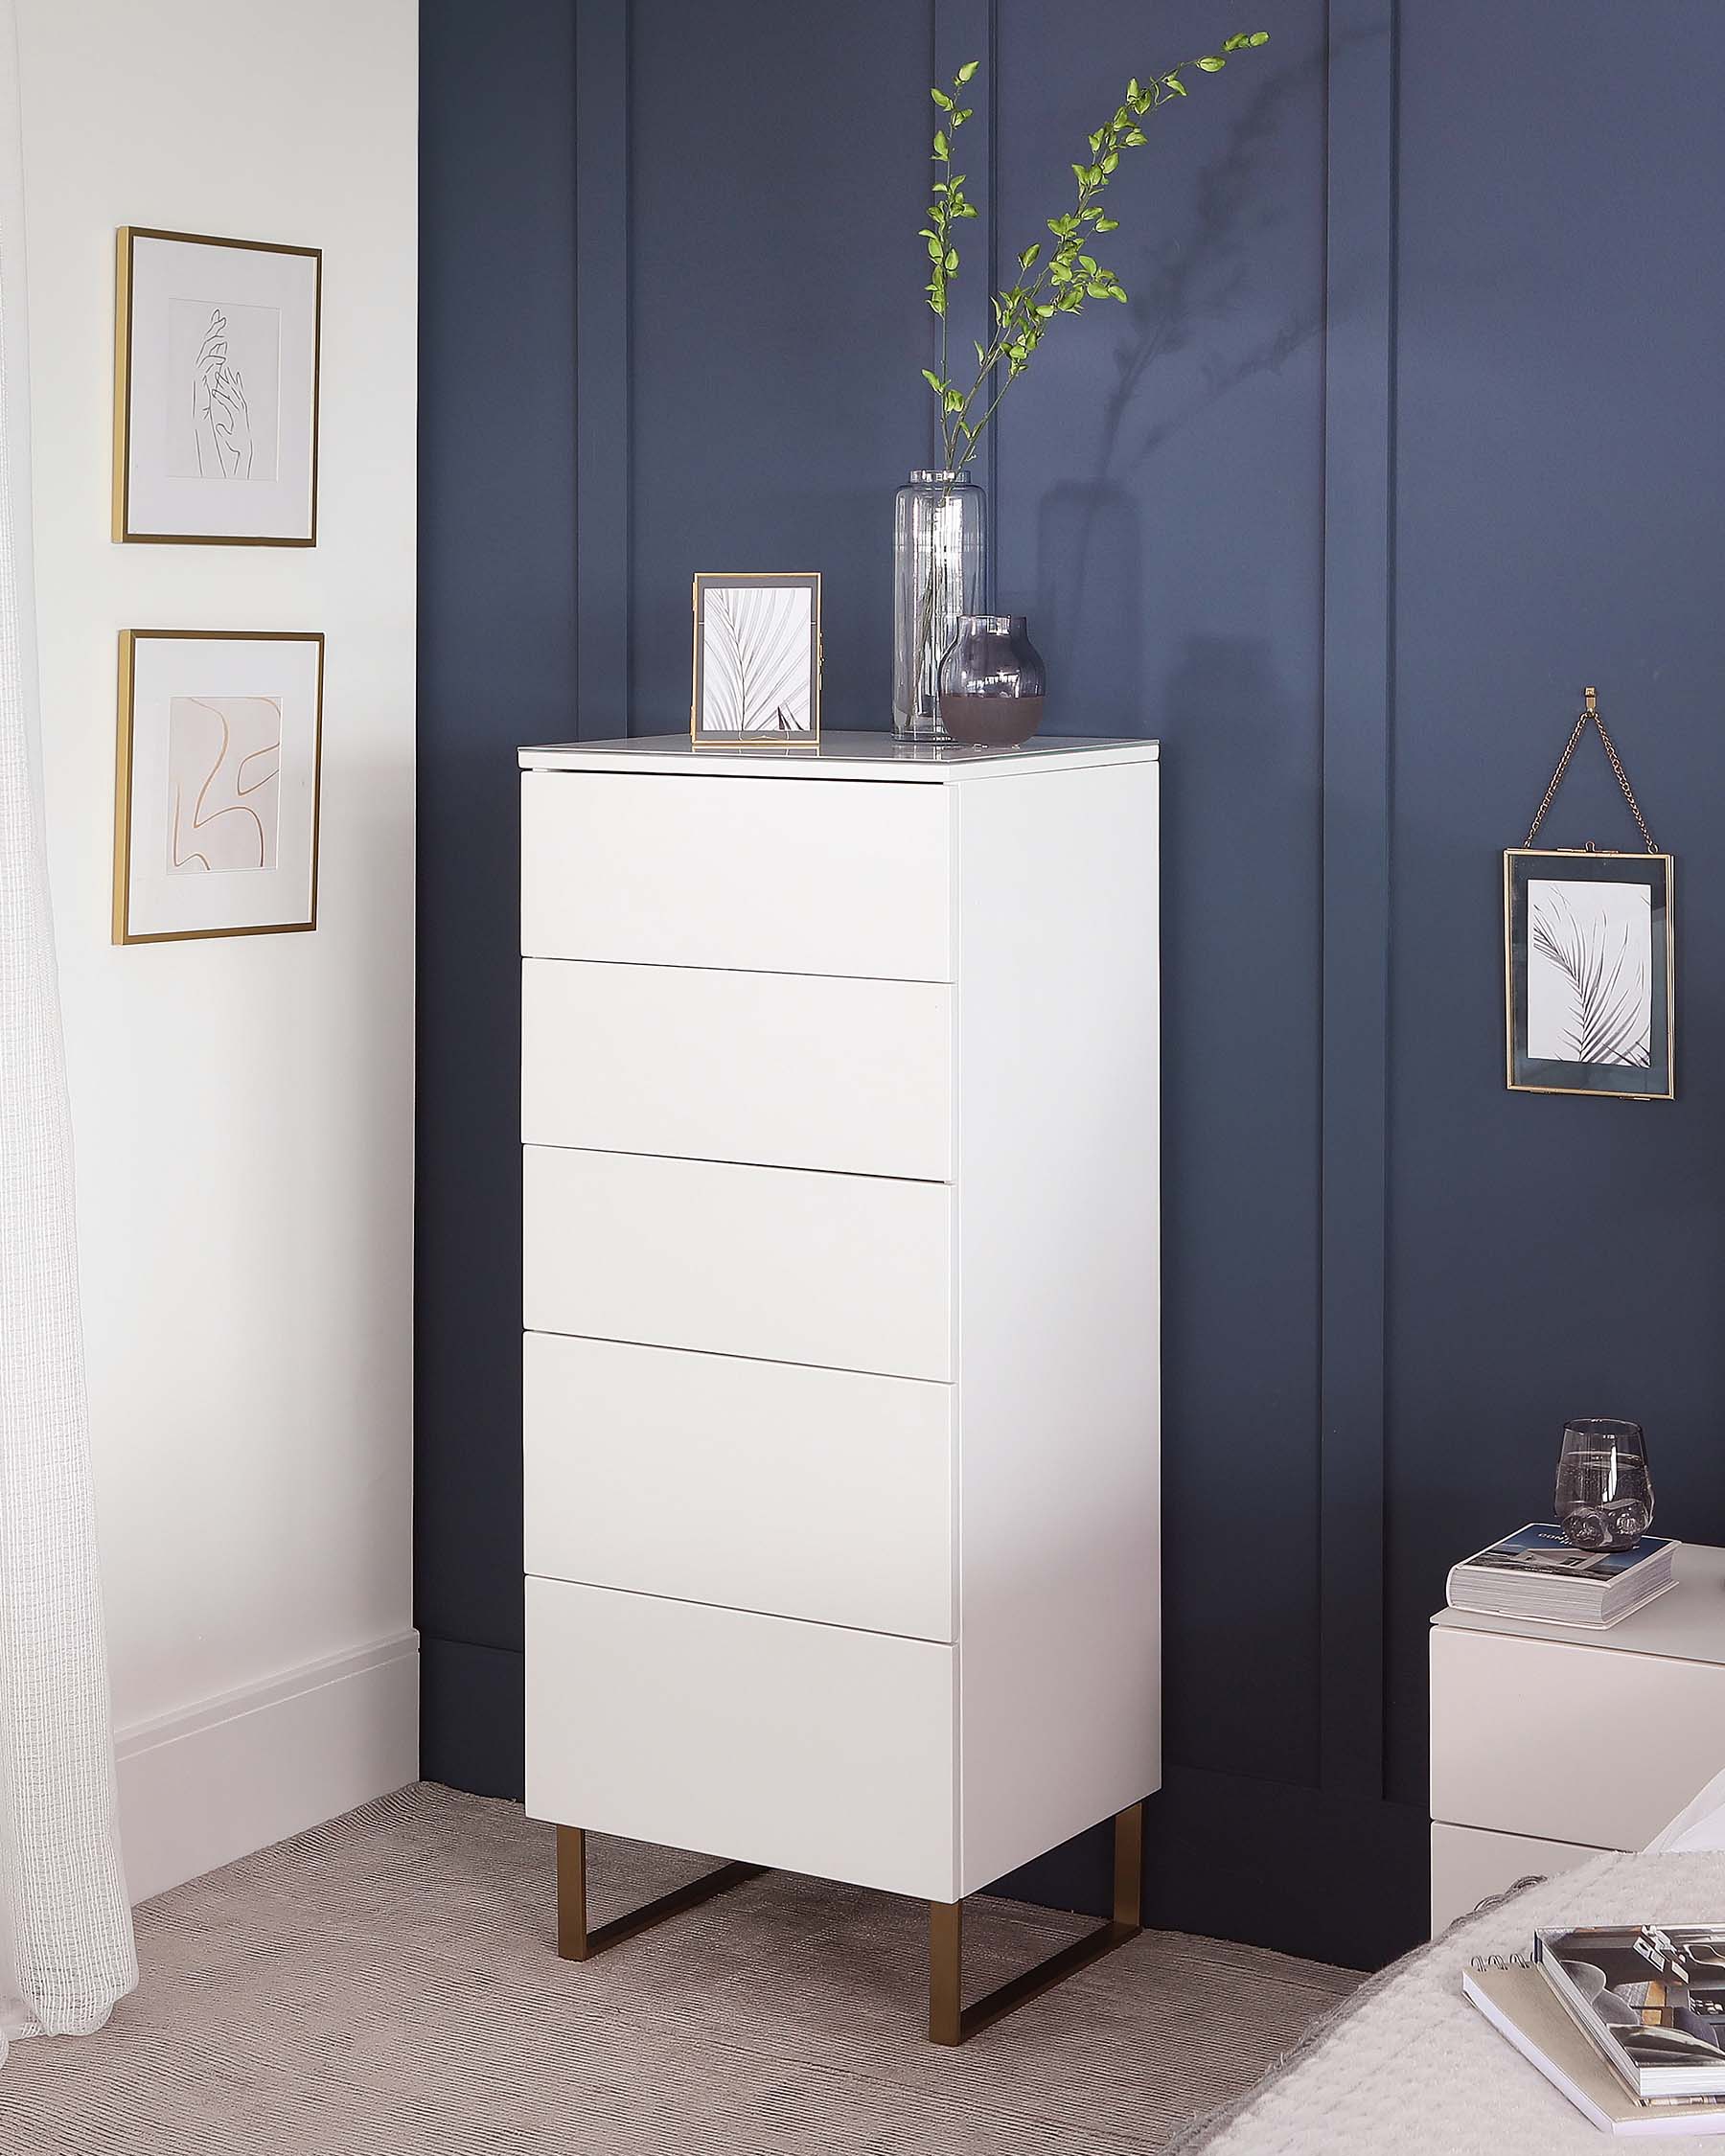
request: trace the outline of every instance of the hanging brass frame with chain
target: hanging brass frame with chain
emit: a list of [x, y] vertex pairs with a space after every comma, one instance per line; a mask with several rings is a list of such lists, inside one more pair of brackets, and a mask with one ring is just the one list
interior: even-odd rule
[[[1522, 850], [1532, 850], [1541, 824], [1553, 801], [1578, 744], [1590, 722], [1597, 727], [1603, 748], [1649, 855], [1658, 851], [1616, 748], [1598, 712], [1596, 687], [1584, 688], [1584, 704], [1555, 768], [1541, 804], [1532, 820]], [[1582, 850], [1593, 853], [1598, 850], [1591, 844]]]
[[[1506, 988], [1506, 1084], [1512, 1090], [1644, 1100], [1674, 1099], [1674, 951], [1672, 918], [1673, 857], [1659, 851], [1598, 708], [1597, 691], [1592, 685], [1583, 691], [1584, 701], [1522, 846], [1506, 850], [1503, 857]], [[1640, 864], [1625, 873], [1628, 880], [1649, 885], [1655, 923], [1653, 997], [1645, 1087], [1628, 1087], [1607, 1081], [1621, 1067], [1607, 1064], [1570, 1064], [1532, 1058], [1526, 1044], [1526, 941], [1517, 939], [1518, 864], [1530, 860], [1618, 861]], [[1595, 727], [1645, 848], [1641, 854], [1600, 848], [1591, 841], [1579, 848], [1539, 848], [1534, 842], [1588, 726]], [[1584, 1085], [1543, 1082], [1570, 1069], [1596, 1073], [1593, 1082]], [[1663, 985], [1657, 975], [1661, 922], [1664, 947]], [[1661, 1079], [1664, 1089], [1650, 1089]], [[1625, 1073], [1640, 1066], [1622, 1066]], [[1589, 873], [1584, 881], [1602, 880]]]

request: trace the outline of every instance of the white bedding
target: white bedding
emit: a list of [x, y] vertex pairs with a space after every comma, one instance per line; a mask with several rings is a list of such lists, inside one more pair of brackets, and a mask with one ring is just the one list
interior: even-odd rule
[[[1460, 1974], [1471, 1957], [1526, 1953], [1535, 1927], [1657, 1921], [1678, 1924], [1725, 1922], [1725, 1854], [1612, 1854], [1517, 1892], [1453, 1926], [1443, 1938], [1395, 1963], [1345, 2008], [1336, 2023], [1276, 2071], [1232, 2114], [1178, 2145], [1192, 2156], [1537, 2156], [1618, 2145], [1595, 2128], [1492, 2029], [1460, 1993]], [[1707, 2148], [1725, 2145], [1714, 2141], [1656, 2142], [1630, 2145]]]

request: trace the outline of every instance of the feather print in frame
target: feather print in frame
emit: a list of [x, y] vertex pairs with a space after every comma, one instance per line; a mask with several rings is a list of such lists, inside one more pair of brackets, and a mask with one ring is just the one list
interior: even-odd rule
[[1511, 1090], [1650, 1100], [1675, 1099], [1675, 979], [1671, 856], [1522, 846], [1504, 852], [1506, 1082]]
[[1530, 882], [1529, 1052], [1541, 1059], [1647, 1067], [1651, 1050], [1651, 893], [1645, 884], [1586, 883], [1538, 880]]

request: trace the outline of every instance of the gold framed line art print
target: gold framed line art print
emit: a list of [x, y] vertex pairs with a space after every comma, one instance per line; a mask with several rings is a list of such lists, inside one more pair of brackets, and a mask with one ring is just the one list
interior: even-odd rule
[[702, 572], [694, 578], [691, 739], [695, 745], [760, 747], [818, 745], [820, 722], [820, 577], [818, 573]]
[[310, 930], [316, 927], [324, 638], [321, 632], [127, 630], [120, 635], [112, 938], [117, 945]]
[[124, 226], [117, 235], [115, 403], [112, 536], [117, 542], [285, 546], [316, 545], [321, 292], [320, 249]]

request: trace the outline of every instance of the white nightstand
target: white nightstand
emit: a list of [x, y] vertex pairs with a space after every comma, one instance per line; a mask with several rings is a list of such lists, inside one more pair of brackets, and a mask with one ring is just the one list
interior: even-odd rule
[[1676, 1557], [1677, 1588], [1605, 1632], [1581, 1630], [1446, 1610], [1434, 1617], [1431, 1638], [1432, 1926], [1434, 1934], [1484, 1896], [1504, 1890], [1522, 1875], [1574, 1867], [1601, 1849], [1636, 1850], [1644, 1846], [1725, 1764], [1725, 1549], [1686, 1544]]

